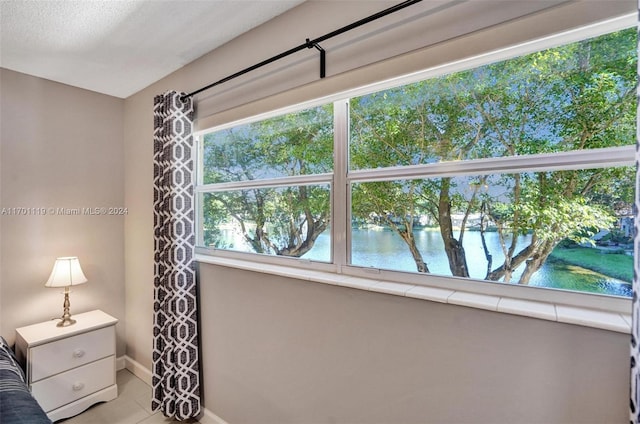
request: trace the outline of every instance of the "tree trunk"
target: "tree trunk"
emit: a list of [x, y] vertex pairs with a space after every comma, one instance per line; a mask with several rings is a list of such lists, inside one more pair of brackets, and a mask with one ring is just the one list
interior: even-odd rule
[[[300, 257], [312, 249], [318, 236], [327, 228], [327, 223], [323, 215], [316, 221], [313, 214], [309, 208], [305, 208], [304, 212], [305, 220], [301, 222], [297, 221], [296, 217], [290, 215], [289, 230], [289, 238], [286, 246], [276, 250], [276, 254], [283, 256]], [[299, 186], [296, 201], [302, 204], [306, 204], [308, 199], [307, 188], [304, 186]], [[303, 237], [303, 228], [306, 222], [306, 230]]]
[[[262, 195], [259, 191], [255, 191], [256, 207], [256, 222], [255, 237], [251, 237], [245, 229], [243, 221], [242, 226], [245, 238], [250, 244], [256, 253], [266, 253], [268, 246], [268, 238], [264, 228], [266, 221], [264, 210], [264, 199]], [[249, 210], [246, 207], [245, 210]]]
[[482, 245], [485, 256], [487, 263], [485, 279], [487, 279], [490, 273], [491, 273], [493, 257], [487, 245], [486, 240], [485, 232], [486, 230], [485, 226], [487, 225], [486, 222], [487, 219], [486, 212], [487, 207], [486, 202], [483, 201], [481, 207], [480, 232]]
[[492, 281], [497, 281], [509, 274], [515, 269], [527, 260], [534, 253], [535, 249], [535, 245], [531, 244], [523, 249], [515, 256], [511, 259], [509, 268], [507, 269], [504, 264], [494, 270], [488, 275], [486, 279]]
[[525, 269], [518, 282], [518, 284], [524, 285], [528, 284], [532, 275], [540, 269], [547, 259], [550, 254], [553, 250], [556, 244], [555, 242], [550, 240], [550, 241], [545, 242], [542, 246], [530, 259], [526, 261]]
[[422, 255], [417, 247], [413, 233], [405, 231], [400, 233], [401, 236], [405, 242], [408, 246], [414, 260], [416, 264], [417, 271], [421, 273], [431, 273], [427, 265], [424, 261]]
[[417, 271], [421, 273], [430, 273], [430, 271], [422, 256], [422, 255], [417, 247], [413, 233], [412, 222], [404, 219], [404, 229], [400, 224], [400, 226], [390, 218], [385, 216], [382, 220], [386, 224], [401, 237], [408, 247], [416, 265]]
[[276, 251], [276, 255], [295, 257], [301, 257], [313, 248], [316, 240], [321, 233], [325, 231], [329, 223], [322, 218], [317, 221], [313, 221], [309, 224], [309, 229], [307, 232], [306, 238], [303, 239], [299, 238], [300, 242], [296, 243], [290, 242], [289, 245]]
[[454, 237], [451, 216], [451, 203], [449, 194], [450, 184], [450, 178], [442, 178], [441, 185], [438, 208], [440, 230], [448, 260], [450, 269], [453, 276], [465, 277], [469, 277], [468, 267], [467, 267], [465, 251], [461, 243]]

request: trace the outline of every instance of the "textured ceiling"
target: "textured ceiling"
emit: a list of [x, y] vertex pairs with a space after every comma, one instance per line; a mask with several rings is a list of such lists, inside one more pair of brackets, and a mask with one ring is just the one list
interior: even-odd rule
[[299, 4], [305, 0], [97, 0], [0, 0], [0, 67], [123, 98], [131, 95], [226, 42]]

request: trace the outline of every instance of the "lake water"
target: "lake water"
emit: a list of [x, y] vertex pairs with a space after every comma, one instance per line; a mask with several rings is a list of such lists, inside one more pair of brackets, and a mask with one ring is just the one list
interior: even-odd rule
[[[385, 269], [416, 272], [416, 266], [406, 244], [395, 232], [388, 230], [354, 229], [352, 235], [352, 264], [361, 266]], [[632, 295], [631, 284], [584, 268], [557, 262], [547, 262], [532, 277], [528, 285], [543, 287], [582, 291], [630, 297]], [[451, 274], [439, 231], [425, 230], [415, 232], [416, 244], [432, 274], [450, 276]], [[487, 263], [482, 245], [480, 231], [465, 232], [463, 240], [469, 270], [471, 278], [483, 279], [486, 274]], [[329, 236], [322, 234], [313, 249], [303, 258], [329, 261]], [[504, 260], [497, 233], [489, 232], [485, 234], [488, 247], [493, 256], [493, 268], [497, 267]], [[518, 239], [517, 252], [528, 244], [531, 236], [523, 236]], [[514, 274], [512, 281], [517, 282], [524, 268], [522, 265]]]
[[[381, 229], [354, 229], [352, 233], [352, 265], [393, 270], [417, 272], [416, 265], [404, 241], [393, 230]], [[558, 262], [547, 261], [531, 278], [529, 285], [533, 286], [589, 292], [629, 297], [632, 295], [631, 284], [587, 269]], [[432, 274], [450, 276], [451, 274], [439, 231], [427, 230], [417, 230], [415, 234], [417, 247], [420, 251]], [[482, 246], [480, 233], [476, 231], [465, 232], [463, 243], [471, 278], [482, 280], [486, 274], [487, 263]], [[326, 232], [319, 236], [313, 249], [302, 257], [307, 259], [330, 262], [330, 237]], [[493, 268], [499, 266], [504, 258], [499, 242], [498, 234], [494, 232], [485, 233], [487, 245], [493, 257]], [[237, 250], [250, 251], [239, 246], [244, 243], [238, 235], [232, 236], [229, 231], [224, 238], [235, 244]], [[527, 245], [530, 236], [523, 236], [518, 239], [516, 252]], [[512, 281], [517, 282], [525, 266], [521, 266], [512, 277]]]

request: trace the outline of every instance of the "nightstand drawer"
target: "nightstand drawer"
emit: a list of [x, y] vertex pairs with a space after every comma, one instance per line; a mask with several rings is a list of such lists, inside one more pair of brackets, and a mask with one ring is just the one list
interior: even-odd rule
[[115, 384], [115, 356], [111, 356], [83, 366], [54, 376], [32, 384], [31, 389], [33, 395], [38, 401], [41, 407], [47, 412], [105, 388]]
[[108, 356], [115, 354], [115, 335], [114, 326], [104, 328], [37, 346], [30, 351], [31, 381], [36, 382], [45, 378]]

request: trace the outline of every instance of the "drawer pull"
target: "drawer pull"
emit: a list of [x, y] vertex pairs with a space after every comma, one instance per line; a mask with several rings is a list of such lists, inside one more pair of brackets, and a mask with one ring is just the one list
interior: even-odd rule
[[73, 355], [74, 358], [80, 358], [84, 356], [85, 355], [85, 351], [81, 349], [78, 349], [74, 350], [72, 355]]
[[74, 391], [78, 391], [82, 390], [85, 386], [84, 383], [80, 382], [77, 382], [73, 384], [72, 388]]

